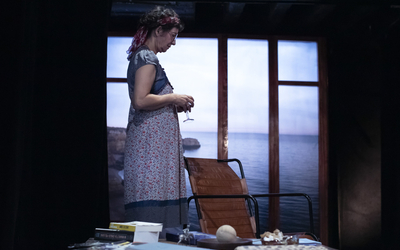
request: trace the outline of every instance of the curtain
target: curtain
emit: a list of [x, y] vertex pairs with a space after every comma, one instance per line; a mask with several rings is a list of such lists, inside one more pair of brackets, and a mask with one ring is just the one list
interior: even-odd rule
[[95, 227], [108, 227], [109, 220], [108, 201], [107, 151], [106, 132], [106, 73], [107, 27], [111, 1], [26, 1], [9, 2], [4, 15], [7, 21], [1, 37], [7, 46], [3, 47], [2, 58], [5, 62], [3, 69], [1, 104], [2, 121], [1, 150], [2, 154], [1, 175], [1, 203], [2, 211], [1, 236], [2, 248], [7, 249], [65, 249], [69, 244], [83, 242], [93, 236]]

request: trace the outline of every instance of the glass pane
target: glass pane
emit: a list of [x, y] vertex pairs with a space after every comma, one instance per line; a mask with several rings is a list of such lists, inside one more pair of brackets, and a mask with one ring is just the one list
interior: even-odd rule
[[[318, 233], [319, 218], [318, 173], [318, 87], [279, 86], [279, 129], [280, 133], [279, 137], [280, 177], [280, 193], [287, 193], [295, 192], [308, 194], [311, 198], [313, 203], [314, 221], [314, 227]], [[305, 197], [284, 197], [280, 199], [281, 217], [281, 226], [280, 230], [284, 232], [292, 232], [309, 231], [308, 203]]]
[[[171, 47], [167, 53], [162, 53], [157, 55], [161, 64], [164, 68], [170, 81], [174, 88], [174, 92], [191, 95], [195, 98], [195, 106], [190, 115], [195, 121], [186, 126], [181, 125], [181, 131], [213, 132], [217, 132], [217, 114], [218, 72], [218, 43], [217, 39], [186, 38], [177, 38], [176, 45]], [[187, 118], [184, 113], [179, 113], [180, 122]]]
[[127, 83], [107, 83], [107, 127], [117, 127], [126, 128], [127, 125], [130, 102]]
[[[250, 193], [268, 193], [268, 94], [268, 40], [228, 39], [228, 135], [229, 143], [228, 150], [229, 158], [237, 158], [242, 162]], [[258, 200], [260, 208], [260, 219], [261, 231], [266, 230], [268, 214], [268, 198], [262, 198]], [[240, 175], [237, 164], [233, 163], [230, 166]]]
[[108, 37], [107, 54], [107, 77], [109, 78], [113, 77], [118, 78], [126, 78], [128, 62], [127, 57], [128, 56], [126, 52], [130, 46], [133, 38], [119, 37]]
[[[185, 113], [179, 113], [180, 126], [182, 137], [184, 141], [184, 155], [187, 157], [212, 158], [217, 158], [217, 137], [218, 115], [218, 39], [192, 38], [177, 38], [176, 45], [171, 47], [168, 52], [157, 55], [176, 93], [192, 95], [195, 100], [195, 105], [190, 114], [190, 118], [194, 118], [194, 122], [183, 122], [186, 118]], [[190, 202], [189, 211], [190, 229], [200, 231], [197, 214], [194, 202]], [[200, 147], [196, 148], [186, 146], [185, 143], [190, 137], [199, 141]], [[187, 193], [188, 197], [193, 194], [189, 182], [188, 175], [186, 175]]]
[[278, 41], [278, 80], [287, 81], [318, 81], [318, 61], [317, 44], [316, 42], [294, 41]]

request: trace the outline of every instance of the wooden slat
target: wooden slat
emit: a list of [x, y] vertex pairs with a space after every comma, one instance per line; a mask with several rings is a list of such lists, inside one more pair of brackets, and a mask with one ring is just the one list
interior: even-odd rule
[[[215, 233], [216, 229], [225, 224], [233, 226], [237, 231], [239, 237], [249, 237], [254, 238], [256, 231], [254, 219], [250, 216], [245, 198], [236, 198], [232, 199], [226, 198], [208, 199], [204, 198], [197, 201], [198, 207], [202, 218], [200, 221], [202, 232]], [[219, 162], [215, 159], [186, 158], [186, 164], [191, 180], [192, 189], [197, 191], [196, 195], [240, 194], [244, 193], [240, 179], [230, 166], [225, 162]], [[219, 187], [213, 183], [225, 183], [225, 187]], [[208, 184], [205, 186], [197, 186], [197, 183], [203, 183]], [[242, 231], [244, 227], [249, 229], [246, 232]]]
[[118, 83], [122, 83], [120, 82], [125, 83], [127, 82], [127, 78], [107, 78], [107, 82], [110, 83], [114, 83], [112, 82]]
[[[278, 104], [278, 68], [277, 45], [277, 40], [275, 37], [269, 40], [269, 193], [279, 193], [279, 127]], [[269, 229], [272, 230], [279, 228], [279, 198], [275, 197], [269, 199]]]
[[227, 93], [227, 36], [221, 35], [218, 39], [218, 159], [228, 159], [228, 128]]
[[296, 86], [319, 86], [319, 82], [315, 82], [301, 81], [279, 81], [278, 83], [279, 85]]

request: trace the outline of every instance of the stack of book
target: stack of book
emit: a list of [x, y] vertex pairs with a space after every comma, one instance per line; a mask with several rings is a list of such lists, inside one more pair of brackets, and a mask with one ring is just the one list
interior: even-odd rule
[[95, 240], [108, 241], [121, 241], [121, 240], [133, 242], [134, 238], [134, 231], [118, 230], [114, 229], [100, 228], [96, 228], [95, 230], [95, 234], [94, 238]]
[[163, 225], [160, 223], [154, 223], [135, 221], [130, 222], [111, 222], [108, 229], [100, 228], [95, 228], [95, 239], [99, 240], [112, 241], [119, 241], [124, 240], [132, 242], [141, 242], [145, 243], [158, 242], [159, 234], [161, 232]]

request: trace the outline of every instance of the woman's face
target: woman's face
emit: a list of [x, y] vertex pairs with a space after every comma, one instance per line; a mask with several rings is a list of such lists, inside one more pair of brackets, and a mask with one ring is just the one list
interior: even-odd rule
[[162, 53], [167, 51], [171, 46], [176, 44], [176, 42], [175, 40], [177, 36], [179, 31], [178, 28], [175, 27], [168, 31], [163, 31], [161, 28], [160, 36], [158, 37], [157, 48], [158, 46], [157, 51]]

